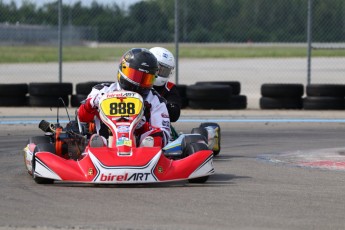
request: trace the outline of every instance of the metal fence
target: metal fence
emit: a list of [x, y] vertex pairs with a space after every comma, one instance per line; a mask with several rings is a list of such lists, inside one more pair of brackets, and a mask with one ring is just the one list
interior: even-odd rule
[[[111, 3], [98, 0], [86, 5], [82, 1], [46, 1], [41, 5], [28, 1], [18, 2], [0, 1], [0, 46], [23, 46], [28, 45], [57, 47], [56, 62], [44, 63], [0, 63], [0, 83], [37, 82], [56, 82], [61, 81], [75, 83], [92, 80], [114, 80], [116, 73], [116, 62], [119, 57], [114, 56], [114, 59], [94, 62], [66, 62], [59, 64], [59, 44], [68, 47], [75, 45], [88, 45], [92, 47], [130, 47], [140, 46], [144, 47], [163, 46], [169, 47], [178, 60], [177, 77], [171, 79], [180, 84], [193, 84], [198, 81], [241, 81], [241, 94], [248, 96], [249, 107], [254, 108], [258, 106], [257, 100], [260, 96], [260, 86], [264, 83], [345, 83], [345, 2], [341, 0], [221, 0], [214, 1], [204, 0], [138, 0], [129, 5], [115, 1]], [[202, 46], [233, 50], [244, 47], [249, 48], [271, 49], [275, 47], [286, 47], [304, 54], [286, 58], [278, 58], [273, 50], [271, 57], [227, 58], [216, 57], [206, 58], [184, 58], [179, 56], [185, 45], [195, 47], [195, 54]]]
[[[35, 25], [23, 24], [16, 24], [2, 23], [0, 26], [0, 45], [12, 46], [25, 45], [40, 45], [55, 46], [58, 42], [58, 27], [56, 26]], [[83, 45], [84, 41], [97, 41], [97, 31], [95, 28], [69, 25], [64, 27], [62, 32], [63, 36], [62, 38], [65, 45]]]

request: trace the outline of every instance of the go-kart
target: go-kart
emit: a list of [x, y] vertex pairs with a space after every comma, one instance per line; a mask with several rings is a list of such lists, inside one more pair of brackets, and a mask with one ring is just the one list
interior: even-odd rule
[[140, 146], [134, 132], [144, 113], [144, 106], [143, 99], [138, 93], [127, 91], [119, 91], [103, 95], [100, 101], [99, 112], [101, 121], [109, 128], [110, 134], [108, 140], [98, 134], [90, 132], [90, 128], [84, 123], [80, 122], [76, 113], [76, 119], [71, 121], [63, 128], [59, 123], [53, 124], [43, 120], [39, 123], [39, 128], [46, 133], [42, 136], [30, 137], [24, 151], [25, 166], [36, 183], [43, 184], [55, 183], [53, 181], [99, 184], [135, 184], [165, 182], [187, 180], [191, 183], [204, 183], [214, 172], [213, 162], [214, 152], [207, 143], [205, 131], [209, 125], [197, 127], [194, 133], [180, 135], [163, 148], [157, 147]]

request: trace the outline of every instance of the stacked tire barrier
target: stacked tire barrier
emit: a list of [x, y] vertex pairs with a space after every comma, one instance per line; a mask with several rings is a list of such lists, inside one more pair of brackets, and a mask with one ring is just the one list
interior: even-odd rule
[[82, 101], [84, 101], [87, 97], [87, 96], [91, 91], [94, 86], [101, 83], [105, 83], [110, 82], [108, 83], [112, 83], [114, 82], [104, 81], [89, 81], [87, 82], [77, 83], [76, 86], [76, 94], [71, 95], [71, 106], [74, 107], [79, 107]]
[[261, 94], [262, 96], [259, 101], [261, 109], [303, 109], [303, 99], [302, 97], [304, 93], [304, 86], [301, 84], [267, 84], [269, 83], [261, 85]]
[[304, 99], [303, 106], [305, 110], [344, 110], [345, 85], [337, 84], [311, 84], [306, 86], [306, 96]]
[[220, 110], [243, 109], [247, 109], [247, 97], [244, 95], [240, 95], [240, 83], [236, 81], [221, 81], [219, 82], [197, 82], [193, 85], [187, 86], [187, 90], [186, 95], [189, 102], [188, 106], [192, 109], [211, 109]]
[[60, 107], [69, 106], [69, 97], [72, 93], [73, 87], [72, 83], [30, 83], [28, 90], [29, 94], [29, 98], [28, 105], [34, 107]]
[[304, 86], [301, 84], [271, 84], [267, 83], [262, 85], [261, 88], [260, 108], [263, 109], [293, 109], [316, 110], [345, 110], [345, 85], [339, 84], [310, 84], [305, 87], [305, 93], [306, 95], [303, 99], [304, 91]]
[[28, 89], [28, 85], [26, 84], [0, 84], [0, 106], [27, 106], [28, 102], [28, 96], [27, 98]]
[[85, 82], [76, 84], [76, 94], [73, 94], [71, 97], [71, 106], [74, 107], [79, 107], [81, 102], [86, 99], [87, 95], [91, 92], [93, 86], [97, 85], [100, 82], [95, 81], [91, 81], [89, 82]]
[[[282, 84], [266, 83], [261, 86], [261, 97], [259, 103], [261, 109], [293, 109], [316, 110], [345, 110], [345, 85], [339, 84], [310, 84], [305, 87], [301, 84]], [[90, 81], [76, 84], [75, 93], [77, 94], [73, 94], [73, 87], [72, 83], [27, 83], [11, 84], [0, 84], [0, 107], [28, 106], [35, 107], [61, 107], [65, 106], [78, 107], [91, 91], [93, 87], [102, 81]], [[224, 81], [214, 82], [204, 81], [189, 85], [177, 85], [182, 101], [182, 108], [200, 109], [230, 110], [247, 108], [247, 97], [241, 94], [241, 87], [240, 82], [234, 81]], [[303, 99], [304, 91], [306, 95]]]
[[182, 104], [181, 108], [183, 109], [188, 107], [189, 101], [187, 97], [187, 85], [179, 84], [176, 85], [176, 86], [178, 90], [179, 94], [181, 98], [181, 104]]

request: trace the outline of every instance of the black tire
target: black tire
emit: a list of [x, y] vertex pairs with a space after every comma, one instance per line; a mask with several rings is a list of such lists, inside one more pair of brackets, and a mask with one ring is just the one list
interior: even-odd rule
[[[206, 144], [200, 143], [191, 143], [186, 147], [185, 151], [190, 155], [191, 155], [196, 152], [203, 150], [208, 150], [208, 148]], [[204, 183], [208, 180], [209, 176], [206, 176], [197, 178], [189, 179], [188, 178], [189, 183]]]
[[199, 127], [203, 127], [204, 128], [210, 126], [214, 126], [220, 129], [220, 127], [218, 123], [212, 122], [204, 122], [200, 124]]
[[187, 89], [187, 85], [183, 85], [177, 84], [179, 85], [176, 85], [178, 91], [181, 99], [181, 109], [183, 109], [187, 107], [188, 107], [188, 101], [189, 101], [186, 94]]
[[29, 92], [30, 96], [66, 96], [71, 95], [73, 90], [73, 86], [72, 83], [30, 83], [29, 86]]
[[187, 98], [190, 100], [199, 100], [197, 101], [204, 100], [208, 100], [227, 101], [230, 96], [231, 94], [232, 96], [232, 90], [230, 86], [226, 85], [191, 85], [187, 87]]
[[320, 96], [325, 97], [344, 97], [345, 95], [345, 85], [337, 84], [310, 84], [306, 86], [306, 93], [307, 97], [311, 97], [309, 96], [316, 97]]
[[[202, 109], [200, 110], [207, 109], [215, 109], [216, 106], [219, 109], [224, 109], [224, 103], [219, 103], [216, 105], [217, 104], [213, 101], [209, 102], [210, 101], [198, 100], [189, 100], [189, 106], [187, 106], [191, 109], [198, 109], [196, 110]], [[221, 104], [221, 107], [219, 108], [218, 104]]]
[[[59, 98], [61, 97], [57, 96], [29, 96], [29, 106], [34, 107], [64, 107], [64, 105], [60, 99]], [[69, 105], [69, 97], [67, 96], [61, 96], [64, 102], [66, 107], [70, 106]]]
[[[196, 127], [198, 128], [193, 128], [191, 131], [192, 134], [199, 134], [205, 137], [206, 140], [208, 140], [208, 134], [207, 130], [203, 127]], [[207, 144], [207, 141], [206, 142]]]
[[25, 96], [28, 92], [28, 84], [24, 83], [21, 83], [17, 84], [0, 84], [0, 96], [7, 96], [5, 97], [13, 96], [17, 97], [21, 96]]
[[54, 154], [56, 154], [55, 147], [52, 143], [41, 143], [37, 144], [34, 150], [34, 153], [38, 152], [47, 151], [45, 152], [50, 152]]
[[71, 106], [74, 107], [78, 107], [82, 104], [80, 103], [87, 98], [87, 95], [79, 94], [75, 95], [72, 95], [71, 98]]
[[54, 154], [55, 154], [55, 147], [52, 145], [54, 144], [46, 143], [43, 143], [39, 144], [35, 147], [33, 155], [32, 170], [33, 168], [32, 174], [33, 180], [38, 184], [53, 184], [54, 182], [54, 180], [49, 178], [44, 178], [37, 176], [34, 173], [35, 168], [36, 164], [35, 166], [36, 159], [35, 161], [36, 155], [36, 153], [39, 152], [45, 151], [50, 152]]
[[231, 95], [227, 98], [223, 98], [220, 100], [213, 100], [205, 99], [201, 100], [197, 99], [189, 100], [189, 107], [192, 109], [207, 109], [224, 110], [245, 109], [247, 108], [247, 97], [244, 95]]
[[209, 176], [205, 176], [203, 177], [195, 178], [187, 180], [190, 182], [188, 183], [203, 183], [207, 182], [207, 181], [209, 178]]
[[231, 109], [230, 105], [228, 101], [210, 100], [189, 100], [189, 107], [192, 109], [204, 109], [211, 110], [209, 109], [220, 110], [226, 110]]
[[186, 93], [187, 89], [187, 85], [181, 84], [176, 84], [176, 86], [180, 96], [182, 97], [186, 97], [187, 96]]
[[[216, 134], [216, 143], [217, 147], [214, 147], [213, 151], [213, 155], [215, 156], [219, 155], [219, 154], [221, 150], [221, 129], [219, 125], [219, 124], [212, 122], [203, 122], [205, 123], [201, 123], [199, 127], [204, 128], [208, 126], [212, 126], [215, 127], [217, 133]], [[208, 140], [208, 137], [207, 138]]]
[[274, 84], [266, 83], [268, 84], [263, 84], [261, 87], [261, 95], [264, 97], [302, 97], [304, 93], [304, 88], [303, 84]]
[[[181, 145], [182, 149], [186, 149], [191, 143], [200, 143], [204, 144], [207, 143], [207, 137], [203, 135], [199, 134], [201, 135], [186, 135], [183, 139], [181, 143]], [[188, 154], [183, 154], [183, 158], [184, 157], [188, 156]], [[195, 133], [193, 134], [197, 134], [199, 133]]]
[[336, 97], [318, 97], [314, 96], [316, 97], [305, 97], [303, 101], [303, 108], [306, 110], [343, 110], [344, 108], [344, 98]]
[[244, 95], [234, 95], [230, 96], [229, 100], [228, 109], [246, 109], [247, 107], [247, 97]]
[[37, 145], [40, 144], [46, 143], [50, 143], [51, 142], [50, 137], [46, 136], [32, 136], [34, 137], [30, 137], [28, 140], [27, 144], [33, 143]]
[[26, 96], [0, 96], [0, 106], [4, 107], [7, 106], [5, 107], [23, 106], [27, 106], [28, 104], [28, 97]]
[[232, 95], [239, 95], [241, 91], [241, 86], [240, 82], [236, 81], [200, 81], [195, 83], [197, 85], [229, 85], [231, 87], [232, 91]]
[[101, 82], [95, 81], [88, 81], [90, 82], [85, 82], [76, 84], [76, 94], [87, 95], [89, 94], [94, 86], [100, 83]]
[[277, 98], [271, 97], [261, 97], [259, 102], [260, 104], [260, 108], [263, 109], [302, 109], [303, 107], [303, 99], [299, 97], [296, 98], [292, 97], [275, 97]]

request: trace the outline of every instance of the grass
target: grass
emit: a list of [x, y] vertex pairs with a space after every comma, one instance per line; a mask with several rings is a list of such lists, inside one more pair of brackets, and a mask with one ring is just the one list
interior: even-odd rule
[[[307, 57], [307, 49], [305, 45], [274, 45], [276, 44], [268, 45], [236, 44], [225, 44], [227, 43], [215, 44], [179, 44], [179, 57], [182, 58], [263, 58], [274, 57], [278, 58]], [[63, 61], [69, 62], [74, 61], [107, 61], [118, 60], [124, 52], [133, 47], [140, 47], [149, 48], [155, 46], [163, 46], [170, 50], [174, 53], [175, 49], [174, 44], [150, 44], [146, 43], [140, 44], [102, 44], [95, 46], [69, 46], [63, 48]], [[46, 46], [0, 46], [0, 63], [16, 63], [45, 62], [58, 62], [58, 47]], [[312, 57], [345, 57], [345, 49], [318, 49], [312, 51]]]

